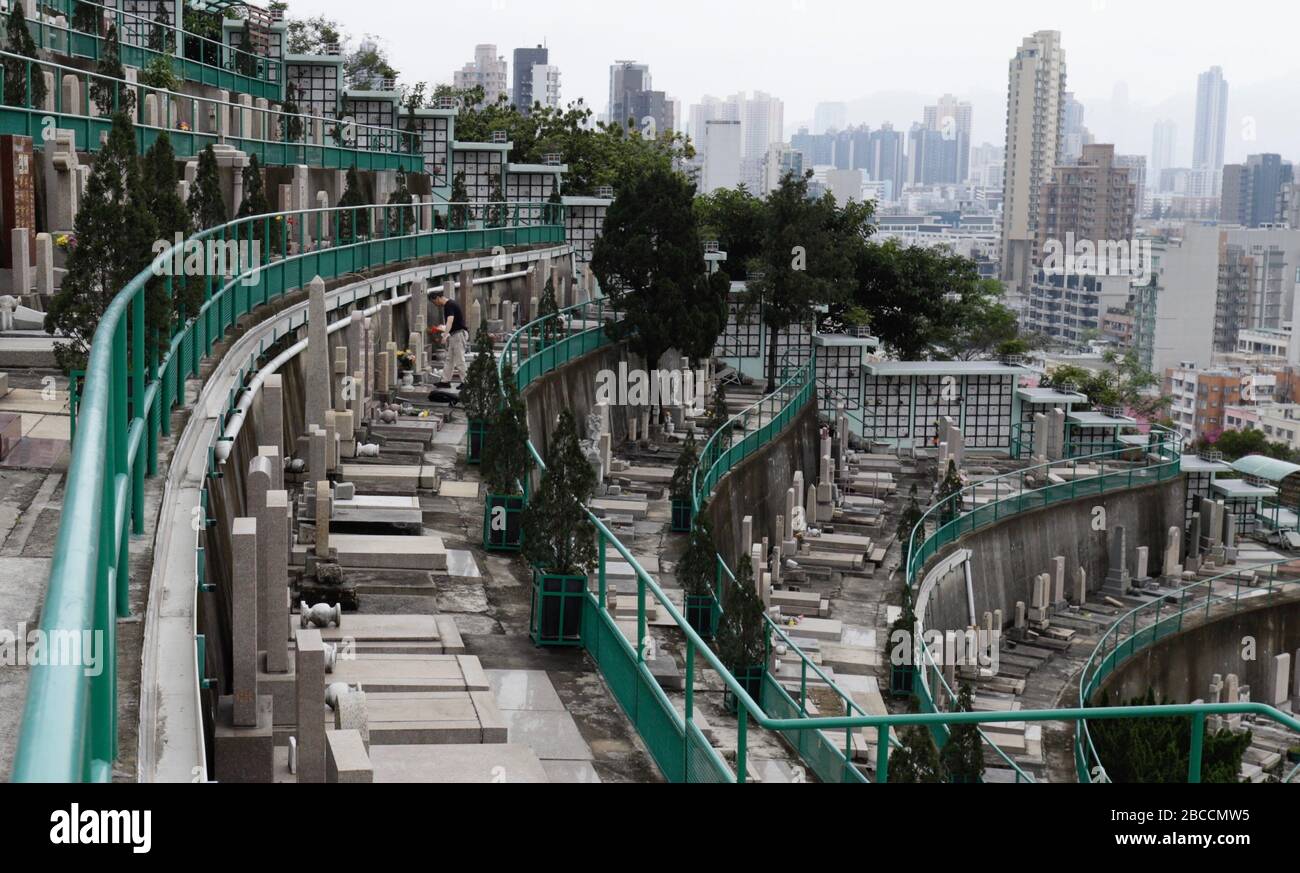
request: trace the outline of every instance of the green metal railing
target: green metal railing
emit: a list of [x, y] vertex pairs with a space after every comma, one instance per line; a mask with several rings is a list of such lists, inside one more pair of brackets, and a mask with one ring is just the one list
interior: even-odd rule
[[[63, 65], [37, 61], [0, 50], [0, 77], [21, 64], [26, 82], [23, 106], [0, 106], [0, 133], [28, 135], [38, 143], [44, 142], [52, 119], [55, 127], [73, 131], [77, 150], [93, 152], [101, 148], [101, 136], [112, 128], [112, 113], [92, 115], [98, 108], [90, 93], [92, 83], [98, 83], [116, 111], [127, 93], [135, 95], [133, 111], [138, 150], [143, 154], [165, 130], [179, 159], [194, 157], [207, 146], [223, 142], [257, 158], [264, 165], [304, 164], [329, 169], [387, 170], [400, 168], [408, 172], [424, 171], [419, 133], [342, 121], [338, 119], [254, 108], [235, 103], [134, 84]], [[45, 71], [53, 72], [56, 85], [50, 97], [52, 110], [31, 105], [31, 80]], [[199, 119], [216, 128], [207, 118], [224, 114], [230, 121], [225, 131], [199, 131]], [[62, 80], [69, 75], [77, 80], [77, 105], [68, 105]], [[152, 96], [157, 109], [145, 125], [145, 96]], [[320, 132], [319, 142], [312, 142], [317, 128]]]
[[[168, 58], [174, 74], [186, 80], [221, 89], [276, 101], [282, 100], [283, 66], [280, 61], [230, 47], [219, 41], [188, 32], [175, 25], [160, 26], [150, 18], [83, 0], [43, 0], [41, 7], [53, 6], [71, 23], [77, 6], [88, 7], [98, 14], [98, 32], [81, 31], [69, 25], [57, 25], [28, 16], [27, 26], [39, 48], [51, 53], [98, 61], [105, 51], [108, 22], [116, 27], [119, 43], [119, 58], [124, 66], [144, 69], [157, 58]], [[161, 51], [150, 47], [150, 37], [155, 38], [155, 44], [179, 50]]]
[[[749, 723], [789, 736], [806, 761], [815, 761], [819, 748], [806, 746], [801, 738], [809, 731], [844, 735], [846, 754], [851, 750], [853, 731], [874, 732], [877, 757], [877, 781], [887, 783], [891, 728], [919, 726], [940, 732], [955, 724], [977, 724], [1193, 716], [1194, 725], [1210, 715], [1254, 714], [1268, 717], [1295, 729], [1300, 722], [1274, 708], [1258, 703], [1202, 704], [976, 712], [926, 712], [914, 714], [865, 715], [859, 710], [845, 716], [793, 717], [769, 715], [757, 704], [664, 594], [661, 588], [602, 521], [583, 508], [597, 530], [599, 554], [597, 592], [586, 591], [582, 630], [583, 642], [669, 781], [747, 782], [746, 734]], [[603, 325], [590, 326], [591, 302], [572, 307], [543, 319], [564, 327], [548, 340], [533, 322], [521, 328], [508, 339], [500, 364], [509, 361], [530, 376], [520, 387], [538, 376], [608, 342]], [[696, 664], [701, 657], [738, 701], [738, 748], [734, 775], [691, 722]], [[677, 714], [644, 663], [647, 597], [653, 597], [686, 639], [686, 717]], [[605, 554], [611, 545], [629, 565], [637, 578], [638, 646], [629, 645], [606, 610]], [[814, 772], [835, 774], [837, 760], [813, 764]], [[1200, 781], [1199, 757], [1194, 756], [1189, 781]], [[789, 714], [792, 701], [779, 698], [773, 708]], [[530, 440], [529, 452], [542, 469], [542, 458]], [[529, 337], [536, 341], [530, 348], [521, 348]]]
[[[1180, 474], [1181, 437], [1174, 432], [1153, 427], [1154, 439], [1147, 446], [1137, 447], [1125, 445], [1094, 454], [1036, 465], [974, 483], [930, 507], [914, 527], [909, 539], [906, 566], [907, 586], [911, 587], [920, 568], [942, 548], [965, 534], [1013, 515], [1083, 496], [1127, 489], [1175, 477]], [[980, 493], [987, 494], [991, 487], [993, 494], [982, 504], [976, 500]], [[1053, 473], [1066, 481], [1048, 484]], [[1141, 461], [1126, 460], [1135, 455], [1141, 455]], [[932, 533], [926, 534], [927, 525], [936, 526]]]
[[[40, 628], [47, 634], [94, 632], [104, 640], [105, 666], [97, 676], [86, 676], [80, 665], [32, 665], [14, 772], [14, 781], [108, 781], [117, 752], [116, 619], [127, 615], [129, 536], [145, 532], [144, 477], [156, 474], [159, 438], [170, 432], [170, 410], [183, 403], [185, 378], [198, 375], [215, 342], [250, 311], [310, 281], [434, 255], [507, 246], [564, 241], [563, 213], [551, 210], [559, 225], [518, 224], [541, 204], [499, 204], [507, 226], [421, 232], [410, 223], [416, 212], [379, 205], [286, 212], [240, 219], [199, 233], [161, 253], [114, 298], [102, 315], [91, 345], [80, 400], [60, 524]], [[198, 313], [183, 315], [171, 328], [170, 343], [145, 336], [146, 289], [160, 273], [170, 300], [179, 282], [201, 281], [204, 301]], [[218, 275], [173, 278], [170, 266], [193, 245], [236, 247], [242, 242], [256, 255]], [[370, 218], [371, 236], [357, 235], [363, 213]], [[317, 244], [328, 227], [333, 245]], [[283, 256], [271, 255], [277, 238]], [[259, 237], [267, 246], [247, 246]]]
[[[1235, 614], [1243, 598], [1243, 585], [1249, 573], [1256, 582], [1245, 586], [1245, 597], [1253, 600], [1261, 598], [1272, 604], [1283, 583], [1300, 581], [1296, 576], [1279, 579], [1278, 568], [1294, 562], [1294, 558], [1282, 559], [1234, 568], [1185, 586], [1126, 612], [1112, 623], [1097, 643], [1084, 666], [1079, 679], [1079, 707], [1086, 707], [1101, 684], [1121, 664], [1165, 637], [1178, 633], [1183, 629], [1185, 616], [1202, 614], [1208, 622], [1214, 605], [1232, 603]], [[1080, 782], [1110, 781], [1094, 745], [1087, 720], [1082, 720], [1075, 733], [1074, 748], [1077, 773]], [[1231, 592], [1214, 593], [1215, 583], [1225, 584], [1235, 583]], [[1205, 595], [1203, 602], [1194, 600], [1201, 592]], [[1260, 579], [1260, 571], [1267, 571], [1267, 579]], [[1290, 723], [1291, 729], [1300, 729], [1300, 725]]]

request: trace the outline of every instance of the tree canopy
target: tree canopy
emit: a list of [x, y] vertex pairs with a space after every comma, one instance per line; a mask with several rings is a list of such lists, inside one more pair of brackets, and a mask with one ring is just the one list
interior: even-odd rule
[[603, 232], [594, 245], [591, 267], [622, 319], [608, 325], [612, 339], [622, 340], [653, 369], [667, 350], [674, 349], [694, 359], [709, 355], [727, 319], [726, 297], [729, 283], [724, 273], [708, 275], [692, 203], [695, 188], [682, 174], [666, 168], [654, 168], [624, 186], [607, 212]]

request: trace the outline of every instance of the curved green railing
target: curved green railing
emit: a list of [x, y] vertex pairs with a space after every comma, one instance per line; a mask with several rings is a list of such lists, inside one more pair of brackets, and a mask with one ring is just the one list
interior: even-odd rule
[[[1227, 603], [1240, 604], [1244, 574], [1268, 569], [1267, 583], [1262, 586], [1270, 603], [1276, 592], [1275, 583], [1300, 581], [1298, 577], [1278, 579], [1278, 568], [1294, 562], [1294, 557], [1237, 567], [1181, 587], [1177, 591], [1131, 609], [1115, 620], [1098, 641], [1084, 666], [1079, 678], [1079, 707], [1086, 707], [1103, 680], [1125, 661], [1158, 641], [1183, 629], [1184, 617], [1203, 612], [1208, 621], [1212, 606]], [[1109, 782], [1104, 765], [1095, 748], [1087, 720], [1081, 720], [1075, 733], [1074, 746], [1077, 775], [1080, 782]], [[1232, 594], [1214, 594], [1214, 583], [1227, 579], [1236, 583]], [[1182, 605], [1202, 589], [1205, 595], [1204, 603]], [[1248, 585], [1245, 591], [1260, 592], [1261, 585]], [[1174, 596], [1177, 602], [1171, 606], [1165, 601]], [[1296, 775], [1293, 770], [1283, 782]], [[1251, 599], [1262, 596], [1251, 592]]]
[[[170, 409], [183, 403], [185, 377], [196, 376], [216, 341], [245, 314], [318, 276], [326, 278], [420, 257], [505, 246], [563, 241], [563, 213], [554, 207], [546, 213], [560, 224], [519, 224], [544, 204], [499, 204], [506, 226], [422, 232], [410, 225], [416, 210], [383, 205], [296, 211], [243, 218], [201, 232], [161, 253], [109, 303], [93, 336], [79, 405], [61, 519], [40, 626], [47, 635], [89, 632], [99, 635], [109, 656], [98, 676], [87, 676], [79, 665], [32, 665], [13, 777], [15, 781], [108, 781], [117, 752], [117, 715], [115, 619], [127, 615], [129, 534], [144, 532], [144, 477], [156, 473], [159, 436], [170, 432]], [[204, 301], [199, 311], [174, 323], [170, 339], [145, 336], [146, 289], [161, 272], [168, 298], [174, 300], [177, 280], [165, 273], [187, 246], [245, 244], [258, 237], [269, 242], [278, 238], [282, 257], [261, 250], [259, 258], [219, 276], [202, 275]], [[374, 235], [356, 234], [365, 213]], [[334, 245], [317, 245], [327, 227]]]
[[[98, 61], [105, 51], [108, 20], [116, 26], [119, 42], [119, 57], [124, 66], [143, 69], [156, 58], [168, 57], [174, 74], [188, 81], [275, 101], [282, 100], [283, 67], [280, 61], [230, 47], [219, 41], [185, 31], [173, 22], [165, 27], [157, 24], [150, 18], [84, 0], [43, 0], [41, 7], [51, 6], [61, 11], [71, 23], [77, 6], [87, 7], [99, 13], [99, 33], [93, 33], [45, 22], [32, 15], [27, 18], [27, 26], [39, 48], [48, 52]], [[157, 28], [158, 37], [165, 37], [158, 45], [179, 46], [180, 51], [160, 51], [150, 47], [149, 40]]]
[[[400, 168], [408, 172], [424, 171], [419, 133], [353, 123], [331, 118], [248, 107], [234, 102], [195, 96], [101, 76], [92, 72], [0, 51], [0, 79], [21, 64], [26, 82], [23, 105], [0, 105], [0, 133], [28, 135], [39, 144], [48, 136], [51, 118], [55, 127], [73, 131], [77, 151], [96, 152], [101, 146], [101, 136], [112, 128], [112, 113], [92, 116], [92, 108], [99, 110], [90, 94], [91, 83], [102, 83], [117, 110], [125, 93], [135, 94], [133, 117], [138, 150], [142, 153], [165, 131], [179, 159], [194, 157], [207, 146], [225, 142], [249, 155], [256, 155], [263, 165], [305, 164], [328, 169], [388, 170]], [[52, 110], [31, 105], [31, 78], [47, 70], [54, 72], [56, 86], [52, 93]], [[224, 133], [196, 130], [195, 119], [207, 118], [210, 113], [230, 119]], [[63, 77], [74, 76], [79, 86], [76, 106], [66, 103]], [[152, 96], [158, 108], [152, 124], [144, 124], [146, 96]], [[310, 142], [315, 128], [320, 130], [320, 143]], [[187, 113], [190, 122], [179, 119]], [[245, 130], [245, 117], [251, 119]]]
[[[1028, 467], [973, 483], [928, 508], [911, 532], [906, 561], [906, 583], [910, 589], [919, 569], [944, 546], [974, 530], [1023, 512], [1083, 496], [1130, 488], [1175, 477], [1180, 474], [1181, 436], [1164, 428], [1152, 427], [1154, 438], [1145, 446], [1122, 446], [1093, 454]], [[1064, 482], [1032, 487], [1039, 480], [1047, 482], [1053, 470], [1068, 470], [1070, 474]], [[975, 499], [977, 490], [987, 491], [991, 484], [994, 491], [993, 499], [980, 506]], [[1141, 453], [1145, 466], [1137, 466], [1123, 456]], [[935, 524], [935, 530], [927, 536], [925, 531], [928, 524]], [[1107, 460], [1116, 464], [1109, 473], [1105, 470]], [[975, 507], [966, 512], [967, 500]], [[1008, 496], [1001, 496], [1004, 488]]]

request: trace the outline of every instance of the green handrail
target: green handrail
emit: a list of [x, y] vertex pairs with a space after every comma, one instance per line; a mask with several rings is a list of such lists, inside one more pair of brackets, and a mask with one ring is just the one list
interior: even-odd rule
[[[504, 226], [421, 232], [410, 224], [414, 209], [380, 205], [291, 211], [241, 218], [201, 232], [161, 253], [109, 303], [94, 334], [78, 409], [62, 515], [40, 627], [47, 635], [89, 632], [101, 635], [103, 652], [111, 654], [98, 676], [86, 676], [80, 665], [32, 665], [14, 770], [14, 781], [108, 781], [117, 752], [117, 717], [115, 619], [127, 615], [129, 535], [144, 533], [144, 477], [156, 472], [159, 435], [170, 433], [170, 409], [183, 403], [185, 377], [197, 374], [216, 341], [246, 313], [317, 277], [332, 277], [385, 264], [445, 253], [564, 240], [563, 211], [551, 204], [513, 203], [495, 205]], [[193, 245], [248, 244], [253, 238], [278, 241], [280, 257], [268, 251], [221, 276], [202, 275], [205, 299], [200, 311], [175, 324], [164, 356], [157, 359], [157, 343], [145, 343], [145, 289], [161, 272], [168, 297], [174, 299], [170, 266]], [[524, 224], [543, 207], [554, 224]], [[363, 212], [369, 215], [371, 236], [356, 232]], [[331, 246], [316, 245], [328, 227]], [[456, 208], [459, 204], [438, 204], [440, 212]]]
[[[142, 154], [162, 132], [166, 131], [179, 158], [194, 157], [207, 145], [226, 141], [265, 164], [305, 163], [326, 168], [346, 168], [354, 164], [361, 170], [403, 169], [409, 172], [422, 172], [423, 158], [419, 133], [306, 114], [289, 114], [273, 109], [258, 109], [226, 100], [201, 97], [97, 75], [93, 72], [0, 51], [0, 63], [23, 63], [27, 82], [46, 68], [55, 72], [52, 111], [31, 105], [31, 88], [23, 89], [24, 105], [0, 105], [0, 114], [21, 116], [16, 122], [6, 116], [0, 124], [0, 132], [25, 134], [39, 144], [45, 141], [50, 118], [56, 119], [57, 127], [73, 130], [78, 151], [96, 151], [101, 147], [100, 134], [112, 128], [112, 115], [92, 115], [91, 82], [112, 84], [115, 107], [122, 93], [139, 93], [133, 112], [138, 149]], [[196, 130], [194, 123], [184, 126], [178, 117], [182, 106], [188, 107], [189, 119], [204, 118], [212, 107], [230, 117], [230, 129], [224, 133]], [[157, 96], [162, 123], [143, 125], [145, 95]], [[78, 78], [80, 98], [76, 106], [66, 105], [62, 79], [70, 75]], [[319, 125], [322, 142], [310, 143], [307, 129]], [[245, 131], [245, 114], [266, 119]], [[302, 134], [291, 135], [294, 123], [303, 126]], [[279, 139], [269, 138], [272, 129], [282, 132]]]
[[[1079, 706], [1085, 708], [1100, 684], [1121, 663], [1164, 637], [1182, 630], [1184, 616], [1203, 611], [1208, 620], [1212, 605], [1231, 602], [1235, 605], [1241, 601], [1243, 574], [1268, 569], [1267, 596], [1270, 600], [1277, 593], [1274, 588], [1278, 568], [1295, 561], [1292, 557], [1231, 569], [1184, 586], [1151, 602], [1139, 605], [1116, 618], [1095, 645], [1079, 676]], [[1109, 781], [1090, 734], [1087, 720], [1082, 720], [1075, 733], [1074, 748], [1079, 782]], [[1214, 583], [1228, 578], [1235, 579], [1236, 585], [1232, 595], [1214, 595]], [[1205, 589], [1205, 601], [1192, 606], [1184, 605], [1199, 588]], [[1165, 600], [1176, 597], [1177, 607], [1166, 607]], [[1247, 586], [1249, 592], [1261, 590], [1256, 586]], [[1152, 619], [1147, 623], [1139, 623], [1144, 618]]]
[[98, 22], [105, 34], [80, 31], [71, 26], [61, 26], [45, 22], [34, 16], [27, 18], [27, 25], [40, 49], [53, 53], [98, 60], [104, 51], [107, 29], [104, 25], [106, 12], [117, 29], [120, 59], [124, 65], [142, 69], [159, 56], [168, 58], [175, 73], [186, 80], [278, 101], [282, 99], [283, 67], [281, 61], [230, 47], [220, 42], [185, 31], [173, 23], [165, 28], [171, 50], [164, 52], [148, 47], [147, 41], [157, 25], [152, 19], [85, 0], [48, 0], [49, 4], [61, 10], [71, 23], [77, 5], [88, 6], [99, 13]]
[[[598, 593], [585, 592], [587, 610], [603, 623], [594, 627], [584, 620], [584, 638], [613, 623], [605, 610], [604, 551], [611, 545], [634, 571], [638, 586], [638, 625], [644, 629], [646, 594], [653, 596], [686, 639], [686, 687], [693, 688], [697, 660], [702, 657], [738, 701], [739, 744], [734, 778], [711, 747], [704, 751], [689, 744], [702, 741], [690, 718], [690, 693], [685, 720], [673, 710], [644, 663], [645, 634], [634, 652], [615, 627], [614, 636], [618, 650], [636, 658], [633, 668], [655, 698], [656, 705], [667, 708], [679, 730], [684, 728], [688, 738], [684, 747], [703, 752], [717, 781], [746, 782], [745, 733], [749, 722], [776, 732], [843, 731], [850, 742], [852, 730], [876, 729], [877, 781], [888, 782], [889, 729], [916, 725], [930, 727], [1008, 722], [1077, 721], [1088, 719], [1197, 716], [1244, 713], [1261, 715], [1300, 731], [1300, 720], [1260, 703], [1210, 704], [1002, 711], [998, 712], [935, 712], [931, 713], [774, 718], [767, 715], [732, 675], [621, 541], [585, 507], [584, 511], [596, 527], [601, 556]], [[576, 335], [563, 334], [561, 340], [536, 345], [542, 331], [535, 329], [545, 320], [564, 325], [590, 304], [580, 304], [523, 326], [508, 338], [499, 367], [512, 360], [531, 375], [519, 381], [521, 390], [532, 379], [557, 368], [578, 355], [569, 349], [586, 349], [583, 354], [608, 342], [604, 326], [584, 327]], [[669, 761], [670, 751], [653, 745], [650, 750], [665, 773], [684, 778], [701, 775], [689, 770], [689, 751], [677, 751]], [[1199, 761], [1189, 767], [1189, 781], [1199, 781]], [[535, 462], [542, 465], [542, 458], [530, 440], [527, 447]], [[519, 347], [529, 339], [533, 340], [526, 358]], [[1204, 726], [1204, 718], [1194, 719], [1194, 733]], [[619, 701], [635, 720], [636, 716], [623, 698]], [[600, 664], [604, 648], [592, 653]]]

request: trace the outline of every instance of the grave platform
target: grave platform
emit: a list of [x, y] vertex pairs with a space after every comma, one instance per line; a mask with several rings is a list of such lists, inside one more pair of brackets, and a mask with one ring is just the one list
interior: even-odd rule
[[[329, 544], [340, 566], [347, 568], [444, 571], [448, 568], [448, 553], [440, 537], [428, 535], [412, 536], [392, 535], [346, 534], [330, 533]], [[295, 566], [304, 566], [312, 545], [295, 545], [291, 553], [291, 563]]]
[[419, 488], [435, 488], [438, 483], [437, 468], [431, 465], [404, 465], [348, 463], [339, 465], [339, 477], [342, 481], [355, 483], [359, 492], [385, 494], [415, 494]]
[[331, 511], [331, 522], [336, 523], [413, 525], [418, 528], [422, 521], [422, 512], [418, 497], [410, 495], [370, 494], [359, 494], [350, 499], [334, 499]]
[[529, 746], [511, 743], [428, 745], [423, 744], [401, 745], [371, 744], [370, 757], [376, 783], [546, 783], [550, 780], [537, 756]]

